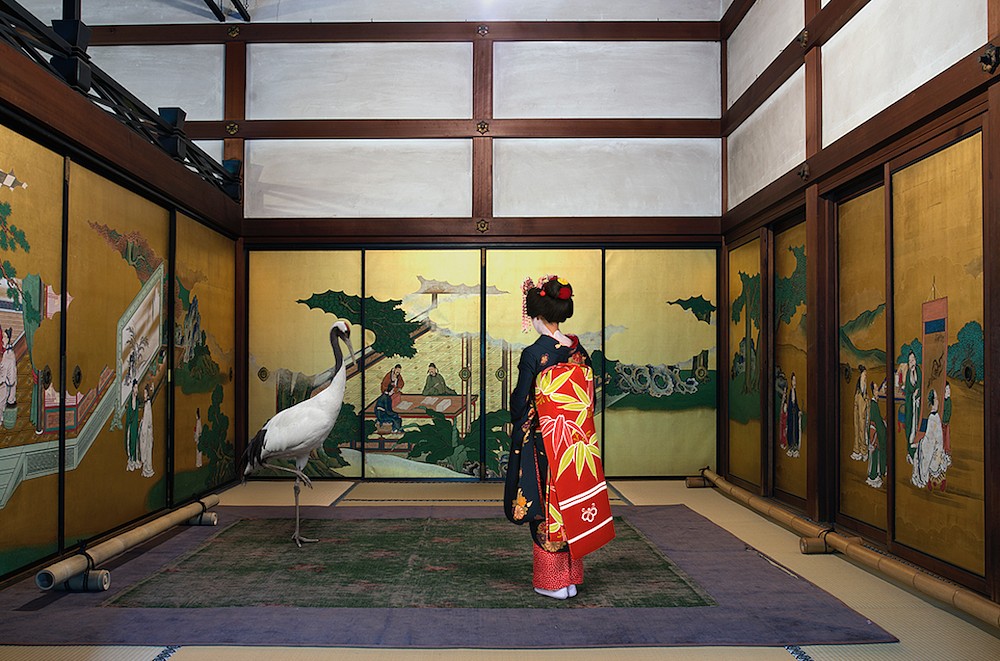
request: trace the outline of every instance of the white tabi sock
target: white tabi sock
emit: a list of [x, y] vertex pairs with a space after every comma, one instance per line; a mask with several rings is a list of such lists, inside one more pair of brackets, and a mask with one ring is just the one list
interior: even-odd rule
[[561, 600], [565, 600], [569, 596], [567, 587], [565, 587], [558, 590], [547, 590], [535, 587], [535, 592], [541, 595]]

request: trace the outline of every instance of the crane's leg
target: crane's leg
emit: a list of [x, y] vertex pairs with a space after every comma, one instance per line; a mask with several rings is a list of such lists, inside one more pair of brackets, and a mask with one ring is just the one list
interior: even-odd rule
[[266, 462], [262, 462], [260, 466], [291, 473], [297, 476], [297, 479], [301, 479], [304, 484], [310, 488], [314, 488], [309, 477], [305, 475], [302, 471], [295, 468], [289, 468], [282, 466], [273, 464]]
[[295, 503], [295, 510], [296, 526], [292, 539], [300, 549], [303, 543], [313, 543], [318, 542], [319, 539], [302, 537], [300, 534], [300, 524], [299, 505], [300, 485], [299, 486], [300, 477], [296, 476], [294, 485]]

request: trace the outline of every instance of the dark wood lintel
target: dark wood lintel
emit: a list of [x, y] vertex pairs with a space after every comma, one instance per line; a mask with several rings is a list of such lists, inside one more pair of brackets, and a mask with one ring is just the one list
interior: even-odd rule
[[[501, 21], [437, 22], [270, 23], [230, 24], [170, 24], [115, 26], [92, 26], [91, 45], [145, 45], [223, 43], [235, 40], [260, 43], [387, 42], [450, 42], [488, 40], [493, 41], [719, 41], [721, 37], [719, 23], [714, 21]], [[481, 35], [479, 26], [485, 26], [487, 31]]]
[[669, 241], [719, 243], [720, 218], [716, 217], [620, 217], [554, 218], [542, 217], [520, 218], [320, 218], [300, 219], [262, 218], [244, 219], [243, 235], [247, 241], [285, 243], [326, 241], [361, 243], [411, 241], [450, 243], [538, 242], [547, 239], [576, 243], [626, 241], [631, 243], [649, 241]]
[[477, 119], [386, 119], [352, 120], [331, 119], [319, 120], [239, 120], [236, 133], [229, 133], [230, 121], [188, 121], [185, 126], [186, 133], [194, 139], [221, 139], [233, 137], [248, 139], [270, 139], [274, 138], [297, 139], [346, 138], [372, 139], [385, 138], [470, 138], [483, 136], [497, 138], [541, 137], [560, 138], [719, 138], [719, 119], [489, 119], [482, 131]]

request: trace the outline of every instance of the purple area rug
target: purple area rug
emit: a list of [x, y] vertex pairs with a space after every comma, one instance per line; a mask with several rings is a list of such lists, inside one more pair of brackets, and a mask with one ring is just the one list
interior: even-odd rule
[[[111, 591], [94, 594], [40, 593], [29, 579], [0, 592], [0, 644], [238, 645], [323, 646], [427, 648], [546, 648], [656, 646], [789, 646], [896, 642], [894, 637], [813, 584], [774, 563], [738, 539], [682, 505], [646, 507], [616, 506], [614, 515], [624, 517], [714, 599], [717, 606], [660, 608], [572, 608], [545, 610], [514, 608], [318, 608], [308, 607], [126, 608], [106, 606], [109, 599], [202, 545], [218, 528], [178, 528], [146, 544], [142, 551], [105, 564], [113, 568]], [[303, 507], [305, 519], [479, 518], [490, 515], [489, 507]], [[219, 508], [221, 525], [243, 518], [289, 518], [291, 507], [248, 508]], [[544, 620], [544, 626], [527, 626]]]

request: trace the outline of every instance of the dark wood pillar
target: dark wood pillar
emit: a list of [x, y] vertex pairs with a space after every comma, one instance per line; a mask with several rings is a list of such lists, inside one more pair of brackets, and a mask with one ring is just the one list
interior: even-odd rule
[[[996, 332], [1000, 324], [1000, 251], [1000, 161], [1000, 80], [990, 87], [988, 94], [989, 109], [984, 126], [984, 246], [985, 262], [984, 267], [985, 327], [992, 330], [986, 333], [985, 434], [984, 462], [985, 468], [985, 534], [986, 538], [985, 565], [990, 597], [1000, 603], [1000, 394], [998, 384], [1000, 373], [1000, 335]], [[990, 1], [991, 34], [1000, 18], [1000, 2]]]

